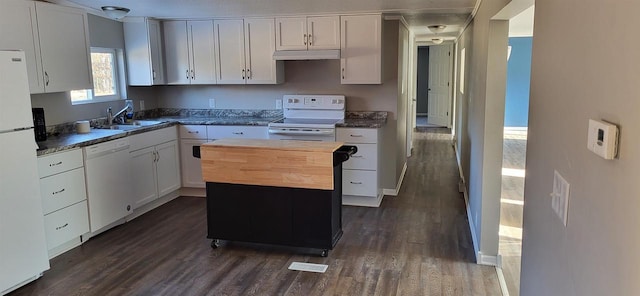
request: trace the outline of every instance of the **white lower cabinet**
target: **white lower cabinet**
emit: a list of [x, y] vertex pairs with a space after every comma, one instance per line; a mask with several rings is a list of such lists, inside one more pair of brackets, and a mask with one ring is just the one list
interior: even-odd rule
[[382, 200], [382, 191], [380, 185], [380, 172], [379, 168], [380, 158], [380, 144], [381, 142], [380, 129], [368, 128], [336, 128], [336, 140], [345, 144], [357, 146], [358, 150], [356, 154], [352, 155], [349, 160], [343, 163], [342, 189], [343, 193], [343, 204], [348, 205], [378, 207]]
[[180, 175], [179, 152], [177, 139], [176, 126], [131, 136], [130, 167], [133, 181], [134, 209], [138, 208], [170, 193], [180, 188]]
[[212, 125], [208, 126], [204, 125], [180, 125], [180, 147], [182, 175], [182, 186], [188, 188], [205, 188], [206, 184], [203, 179], [200, 159], [193, 157], [193, 148], [212, 140], [226, 138], [263, 139], [268, 139], [268, 128], [265, 126], [250, 126], [230, 125], [218, 126]]
[[50, 258], [54, 257], [82, 243], [80, 237], [90, 232], [83, 158], [81, 149], [77, 149], [38, 157], [38, 162], [41, 194], [45, 226], [46, 240]]

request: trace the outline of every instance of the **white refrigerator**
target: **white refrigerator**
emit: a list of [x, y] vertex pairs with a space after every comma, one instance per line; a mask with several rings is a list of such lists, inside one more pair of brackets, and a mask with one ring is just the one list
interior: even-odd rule
[[0, 296], [5, 294], [39, 277], [49, 266], [44, 227], [44, 222], [37, 167], [36, 143], [34, 135], [28, 79], [24, 53], [20, 51], [0, 51]]

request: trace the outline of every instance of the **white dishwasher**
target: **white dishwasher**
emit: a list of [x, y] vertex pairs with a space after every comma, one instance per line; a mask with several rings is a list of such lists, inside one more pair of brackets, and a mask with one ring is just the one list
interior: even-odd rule
[[132, 202], [133, 196], [132, 192], [131, 175], [129, 167], [129, 142], [128, 138], [123, 138], [85, 147], [83, 153], [85, 160], [85, 173], [89, 212], [90, 228], [91, 232], [95, 232], [127, 216], [132, 210]]

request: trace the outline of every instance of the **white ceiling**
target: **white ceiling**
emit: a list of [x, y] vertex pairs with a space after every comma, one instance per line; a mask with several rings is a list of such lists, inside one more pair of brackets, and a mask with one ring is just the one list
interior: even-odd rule
[[131, 9], [129, 16], [145, 16], [159, 18], [174, 18], [187, 19], [225, 17], [239, 17], [311, 14], [338, 14], [376, 12], [381, 12], [396, 15], [403, 15], [409, 24], [412, 31], [420, 38], [427, 38], [434, 34], [427, 30], [426, 25], [441, 24], [447, 25], [446, 30], [438, 36], [450, 39], [455, 39], [473, 10], [477, 0], [134, 0], [47, 0], [58, 4], [80, 6], [86, 8], [91, 13], [101, 15], [100, 6], [119, 6]]

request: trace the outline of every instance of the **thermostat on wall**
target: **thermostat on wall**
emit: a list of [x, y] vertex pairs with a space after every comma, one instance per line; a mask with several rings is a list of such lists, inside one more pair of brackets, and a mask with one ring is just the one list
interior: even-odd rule
[[606, 159], [613, 159], [617, 156], [618, 136], [618, 127], [613, 124], [601, 121], [591, 119], [589, 120], [588, 139], [587, 148], [596, 154]]

